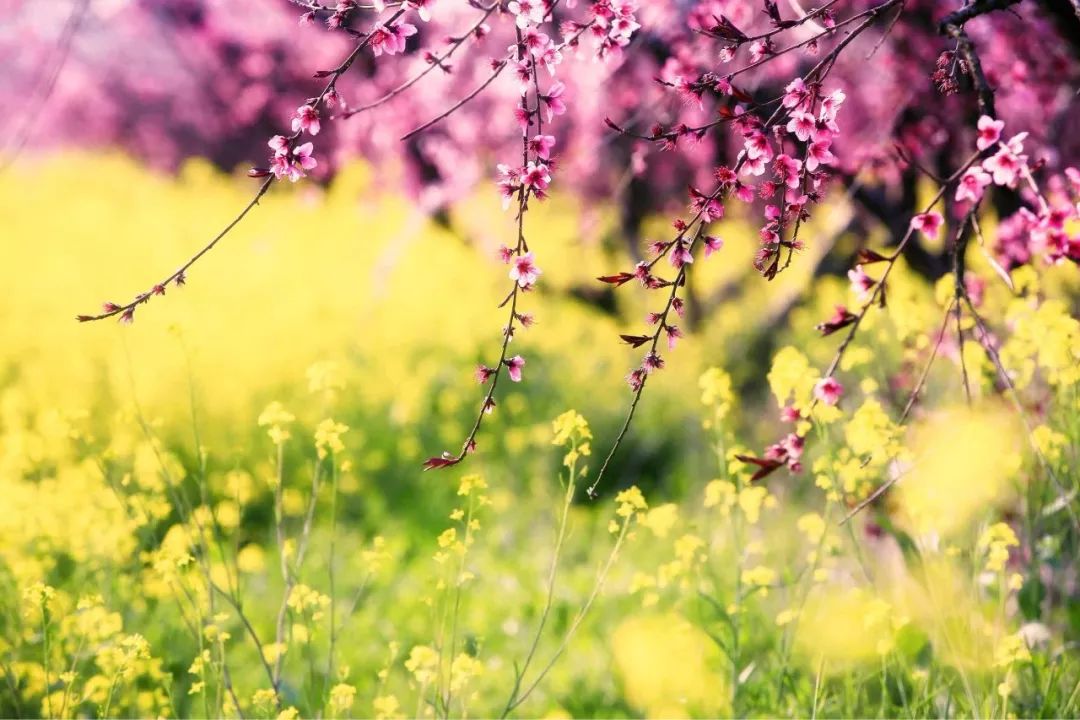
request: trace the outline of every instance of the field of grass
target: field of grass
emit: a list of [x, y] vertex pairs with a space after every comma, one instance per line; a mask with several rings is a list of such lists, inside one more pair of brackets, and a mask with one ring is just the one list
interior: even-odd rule
[[[755, 237], [725, 236], [725, 251], [695, 268], [693, 292], [713, 309], [650, 382], [631, 434], [594, 499], [585, 494], [631, 399], [622, 378], [638, 357], [616, 339], [647, 310], [638, 291], [620, 294], [614, 311], [590, 300], [595, 277], [627, 263], [616, 248], [617, 217], [558, 197], [530, 214], [546, 287], [526, 298], [539, 323], [513, 341], [529, 359], [523, 382], [504, 389], [468, 463], [442, 472], [421, 472], [423, 459], [459, 447], [482, 397], [471, 370], [497, 349], [506, 272], [494, 255], [511, 225], [494, 196], [463, 201], [444, 226], [418, 217], [405, 200], [378, 194], [379, 179], [362, 167], [348, 169], [325, 190], [277, 191], [178, 288], [138, 311], [133, 325], [79, 325], [73, 318], [107, 300], [122, 301], [190, 253], [250, 195], [247, 183], [192, 163], [177, 177], [158, 176], [116, 155], [61, 155], [0, 176], [5, 256], [0, 266], [0, 509], [0, 716], [7, 717], [937, 717], [1074, 717], [1080, 715], [1080, 324], [1073, 315], [1080, 286], [1070, 268], [1018, 269], [1006, 287], [974, 246], [968, 264], [987, 281], [980, 309], [995, 333], [986, 352], [969, 325], [961, 347], [952, 333], [934, 341], [950, 298], [951, 278], [932, 288], [899, 264], [884, 308], [871, 313], [840, 365], [841, 403], [814, 407], [801, 474], [781, 470], [757, 482], [744, 460], [795, 428], [779, 416], [783, 406], [805, 407], [839, 341], [813, 330], [849, 293], [846, 280], [811, 277], [813, 247], [772, 285], [750, 268]], [[903, 406], [929, 366], [920, 400], [902, 425]], [[859, 513], [851, 511], [886, 481], [896, 487]], [[1012, 392], [993, 363], [995, 355], [1008, 371]]]

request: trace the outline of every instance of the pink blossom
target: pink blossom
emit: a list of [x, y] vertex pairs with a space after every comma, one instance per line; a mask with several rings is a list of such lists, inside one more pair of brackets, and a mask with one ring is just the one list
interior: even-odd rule
[[548, 165], [542, 162], [538, 163], [530, 161], [522, 174], [522, 181], [525, 187], [532, 188], [535, 193], [543, 193], [547, 188], [551, 180]]
[[777, 177], [790, 188], [797, 188], [800, 183], [800, 174], [802, 166], [801, 161], [795, 159], [786, 154], [781, 154], [776, 157], [773, 166]]
[[711, 254], [720, 250], [723, 246], [723, 240], [717, 237], [706, 235], [703, 237], [704, 251], [705, 258], [708, 258]]
[[690, 191], [692, 199], [690, 206], [692, 211], [696, 214], [700, 214], [702, 222], [706, 223], [721, 219], [724, 214], [724, 206], [717, 198], [706, 195], [691, 187]]
[[693, 257], [688, 247], [685, 242], [678, 242], [672, 250], [669, 259], [672, 266], [678, 269], [687, 264], [693, 263]]
[[517, 282], [519, 286], [523, 288], [532, 286], [542, 272], [534, 263], [534, 257], [531, 251], [518, 256], [513, 262], [509, 275], [509, 277]]
[[809, 94], [802, 77], [798, 77], [791, 81], [787, 86], [782, 101], [784, 107], [790, 109], [798, 108], [804, 104], [808, 98]]
[[737, 182], [737, 176], [733, 170], [726, 166], [719, 166], [714, 170], [714, 175], [718, 182], [724, 185], [730, 185]]
[[752, 160], [757, 158], [762, 157], [767, 161], [772, 159], [774, 153], [766, 136], [759, 131], [753, 131], [746, 136], [744, 145], [748, 158]]
[[[1029, 134], [1026, 132], [1021, 132], [1012, 136], [1005, 144], [1009, 151], [1018, 156], [1021, 156], [1023, 152], [1023, 143]], [[1021, 161], [1026, 162], [1026, 157], [1020, 157]]]
[[969, 169], [961, 178], [957, 187], [955, 198], [957, 202], [969, 201], [973, 203], [979, 202], [983, 195], [985, 187], [991, 184], [992, 180], [991, 176], [980, 167], [976, 166]]
[[871, 290], [877, 282], [871, 278], [866, 274], [861, 265], [860, 265], [848, 271], [848, 278], [854, 291], [859, 299], [864, 302], [869, 299]]
[[551, 122], [554, 116], [561, 115], [566, 112], [566, 106], [564, 102], [561, 98], [565, 91], [565, 86], [561, 81], [556, 81], [549, 89], [546, 95], [541, 96], [545, 107], [546, 121]]
[[511, 381], [516, 382], [520, 382], [522, 379], [522, 370], [526, 363], [523, 357], [517, 355], [504, 361], [508, 369], [508, 375]]
[[611, 28], [610, 35], [620, 41], [628, 41], [633, 34], [641, 25], [636, 21], [632, 15], [619, 15], [611, 24]]
[[294, 132], [304, 131], [315, 137], [320, 131], [320, 120], [318, 111], [311, 105], [305, 104], [297, 109], [296, 113], [292, 121], [292, 128]]
[[833, 123], [838, 113], [839, 109], [846, 99], [846, 95], [842, 89], [837, 89], [822, 98], [821, 109], [819, 115], [820, 120], [827, 123]]
[[271, 160], [271, 170], [277, 179], [288, 178], [291, 182], [295, 182], [306, 175], [306, 171], [313, 169], [318, 163], [311, 155], [314, 146], [311, 142], [305, 143], [295, 148], [289, 153], [287, 140], [281, 136], [276, 136], [267, 143], [276, 151]]
[[822, 379], [815, 385], [813, 393], [815, 398], [829, 406], [834, 406], [839, 400], [843, 391], [843, 386], [835, 378], [830, 376]]
[[417, 33], [417, 28], [412, 24], [403, 22], [391, 27], [381, 25], [372, 32], [370, 43], [374, 55], [379, 56], [384, 53], [391, 55], [404, 52], [407, 38]]
[[529, 150], [539, 157], [546, 160], [550, 159], [550, 153], [556, 141], [555, 137], [550, 135], [538, 135], [533, 137], [529, 144]]
[[1023, 166], [1021, 159], [1007, 148], [1003, 148], [994, 155], [983, 161], [982, 166], [985, 170], [991, 173], [995, 184], [1005, 186], [1013, 186]]
[[669, 350], [674, 350], [677, 339], [683, 337], [682, 331], [676, 325], [668, 325], [664, 328], [667, 336], [667, 345]]
[[[531, 122], [531, 112], [526, 108], [518, 106], [514, 108], [513, 113], [516, 120], [523, 134], [526, 133]], [[522, 94], [524, 95], [524, 90]]]
[[923, 233], [927, 238], [932, 240], [937, 239], [940, 230], [943, 223], [943, 218], [941, 214], [937, 212], [920, 213], [911, 219], [911, 227]]
[[[759, 176], [764, 173], [768, 161], [765, 156], [760, 155], [753, 158], [748, 157], [743, 163], [742, 173], [750, 175]], [[748, 203], [753, 200], [753, 189], [747, 185], [748, 191], [741, 194], [736, 189], [736, 196]]]
[[532, 64], [525, 60], [522, 60], [515, 63], [513, 69], [513, 73], [517, 83], [519, 93], [524, 96], [532, 85]]
[[829, 165], [835, 160], [835, 156], [830, 151], [830, 142], [822, 140], [813, 142], [807, 147], [807, 153], [805, 161], [805, 166], [807, 170], [812, 172], [822, 165]]
[[986, 149], [998, 142], [1004, 125], [1004, 121], [996, 120], [989, 116], [984, 115], [979, 118], [977, 125], [978, 133], [976, 143], [977, 148], [981, 151]]
[[791, 118], [786, 126], [787, 131], [795, 135], [799, 140], [804, 142], [808, 140], [816, 128], [816, 120], [812, 114], [805, 112], [801, 112], [797, 111], [792, 113]]
[[550, 43], [550, 39], [548, 35], [530, 27], [522, 34], [522, 41], [526, 49], [534, 56], [539, 56]]
[[556, 67], [563, 62], [563, 54], [553, 45], [549, 45], [543, 49], [541, 53], [537, 58], [537, 63], [545, 68], [549, 75], [554, 76]]
[[524, 30], [532, 24], [539, 24], [544, 21], [545, 13], [542, 0], [512, 0], [508, 3], [507, 8], [515, 17], [516, 26]]
[[501, 163], [496, 166], [500, 177], [497, 182], [503, 201], [503, 206], [504, 210], [508, 207], [510, 203], [521, 184], [521, 170]]
[[805, 438], [795, 433], [790, 433], [782, 439], [779, 444], [786, 454], [788, 459], [789, 466], [800, 458], [804, 450], [805, 444]]
[[645, 371], [648, 374], [656, 370], [664, 369], [664, 362], [660, 355], [654, 351], [650, 351], [645, 357], [643, 361], [642, 367]]
[[284, 155], [288, 153], [288, 141], [283, 135], [274, 135], [268, 142], [268, 146], [273, 149], [276, 155]]
[[495, 369], [482, 364], [477, 366], [475, 373], [475, 377], [478, 383], [483, 384], [487, 382], [495, 373]]
[[769, 44], [767, 41], [757, 40], [750, 44], [749, 51], [750, 61], [754, 63], [758, 62], [766, 57], [770, 52]]

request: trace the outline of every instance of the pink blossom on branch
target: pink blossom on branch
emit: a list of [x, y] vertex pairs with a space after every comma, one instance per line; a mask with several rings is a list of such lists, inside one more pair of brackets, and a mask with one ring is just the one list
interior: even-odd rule
[[312, 105], [306, 104], [297, 109], [296, 113], [292, 121], [292, 128], [294, 132], [305, 132], [313, 136], [318, 135], [321, 128], [319, 112]]
[[509, 378], [514, 382], [521, 382], [522, 378], [522, 371], [526, 363], [524, 359], [519, 355], [514, 356], [505, 361]]
[[1004, 122], [985, 115], [979, 118], [977, 126], [978, 131], [976, 145], [979, 150], [985, 150], [997, 143], [1000, 138], [1002, 129], [1004, 128]]
[[822, 379], [815, 385], [813, 393], [815, 398], [827, 405], [832, 406], [837, 404], [843, 392], [843, 386], [835, 378], [830, 376]]
[[915, 216], [911, 222], [911, 227], [915, 230], [919, 231], [929, 239], [934, 240], [938, 238], [944, 220], [941, 214], [936, 212], [927, 212]]
[[967, 170], [958, 182], [955, 195], [955, 201], [978, 203], [982, 198], [985, 188], [993, 182], [992, 177], [980, 167], [976, 166]]
[[534, 264], [534, 257], [532, 252], [527, 252], [513, 259], [509, 275], [510, 279], [515, 281], [519, 287], [525, 288], [534, 285], [542, 271]]

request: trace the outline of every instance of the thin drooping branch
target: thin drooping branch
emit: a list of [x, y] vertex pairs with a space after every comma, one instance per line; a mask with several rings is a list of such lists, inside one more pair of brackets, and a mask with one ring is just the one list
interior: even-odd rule
[[[96, 321], [118, 316], [125, 322], [131, 322], [137, 308], [155, 296], [164, 295], [169, 285], [182, 286], [186, 281], [186, 273], [195, 263], [208, 253], [246, 217], [275, 182], [275, 175], [266, 173], [264, 180], [251, 200], [217, 235], [176, 270], [126, 304], [107, 302], [99, 313], [78, 315], [76, 319], [80, 322]], [[307, 104], [316, 111], [331, 93], [335, 92], [338, 81], [351, 67], [365, 48], [371, 44], [375, 34], [367, 32], [342, 62], [333, 70], [317, 73], [317, 77], [330, 77], [321, 92]], [[290, 145], [303, 134], [304, 128], [300, 127], [286, 138]], [[398, 9], [384, 23], [390, 25], [404, 13], [405, 9]], [[262, 175], [253, 171], [254, 176]]]
[[[848, 32], [846, 36], [812, 68], [799, 78], [804, 82], [811, 81], [821, 82], [833, 67], [838, 56], [851, 42], [874, 23], [879, 16], [890, 8], [899, 4], [901, 0], [888, 1], [845, 20], [838, 27], [858, 19], [863, 21]], [[642, 372], [638, 377], [628, 412], [593, 482], [587, 489], [587, 495], [595, 498], [597, 489], [618, 449], [626, 438], [649, 377], [649, 372]], [[662, 258], [682, 243], [684, 236], [697, 225], [698, 229], [687, 249], [691, 256], [704, 231], [703, 215], [710, 203], [718, 199], [725, 188], [725, 183], [721, 182], [712, 193], [702, 199], [700, 210], [679, 232], [675, 239], [665, 244], [655, 258], [644, 266], [648, 271]], [[647, 342], [651, 351], [646, 357], [654, 357], [660, 336], [667, 329], [667, 318], [677, 297], [677, 290], [685, 283], [687, 264], [682, 264], [670, 285], [671, 289], [663, 310], [657, 314], [656, 330], [651, 337], [627, 340], [636, 347]], [[788, 113], [787, 108], [781, 103], [763, 124], [766, 133]], [[736, 175], [749, 157], [744, 150], [731, 172]], [[795, 243], [793, 239], [787, 243], [789, 250], [794, 250]], [[852, 333], [845, 342], [840, 352], [851, 342]], [[833, 27], [818, 35], [826, 35], [837, 28]], [[906, 239], [892, 260], [899, 256]], [[801, 220], [801, 213], [796, 222], [796, 233]], [[828, 374], [834, 373], [838, 358]], [[943, 188], [934, 202], [945, 192]], [[609, 122], [618, 132], [619, 127]]]
[[469, 37], [474, 36], [498, 6], [498, 3], [494, 3], [485, 10], [476, 23], [451, 41], [450, 46], [442, 53], [431, 58], [425, 68], [409, 79], [403, 82], [374, 101], [355, 108], [351, 108], [342, 114], [342, 118], [349, 118], [380, 106], [391, 100], [409, 89], [437, 67], [446, 71], [447, 66], [443, 64], [460, 48]]

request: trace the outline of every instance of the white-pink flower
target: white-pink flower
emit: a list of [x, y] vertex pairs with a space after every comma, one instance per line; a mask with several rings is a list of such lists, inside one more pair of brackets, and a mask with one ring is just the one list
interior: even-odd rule
[[522, 379], [522, 370], [526, 363], [523, 357], [519, 355], [517, 355], [504, 361], [508, 369], [508, 375], [512, 382], [520, 382]]
[[269, 147], [274, 150], [275, 156], [285, 155], [288, 154], [288, 141], [283, 135], [274, 135], [268, 142]]
[[296, 113], [292, 120], [292, 128], [294, 132], [306, 132], [313, 136], [317, 135], [320, 131], [321, 127], [319, 114], [315, 107], [305, 104], [297, 109]]
[[704, 252], [705, 257], [708, 258], [711, 254], [720, 250], [723, 246], [723, 239], [709, 235], [703, 236]]
[[835, 157], [829, 149], [831, 144], [829, 141], [821, 140], [810, 143], [807, 149], [807, 153], [805, 161], [805, 166], [807, 170], [813, 172], [820, 166], [833, 164]]
[[499, 176], [497, 183], [503, 202], [503, 209], [506, 210], [521, 184], [521, 174], [520, 169], [501, 163], [497, 165], [497, 169]]
[[540, 158], [546, 160], [550, 159], [550, 153], [555, 144], [556, 140], [554, 136], [548, 135], [543, 135], [537, 134], [529, 142], [529, 150], [535, 154]]
[[281, 136], [275, 136], [267, 143], [275, 151], [271, 161], [271, 170], [277, 179], [288, 178], [291, 182], [295, 182], [306, 175], [306, 171], [313, 169], [318, 163], [312, 156], [313, 146], [312, 142], [305, 143], [293, 149], [290, 154], [287, 139]]
[[815, 386], [813, 393], [815, 398], [829, 406], [836, 405], [840, 398], [843, 392], [843, 385], [832, 376], [821, 379]]
[[566, 112], [566, 106], [561, 96], [565, 93], [566, 87], [561, 81], [556, 81], [549, 89], [547, 94], [542, 96], [542, 100], [544, 101], [546, 118], [547, 122], [551, 122], [554, 116], [561, 115]]
[[535, 265], [533, 253], [530, 251], [515, 258], [512, 263], [509, 277], [517, 282], [520, 287], [526, 287], [534, 285], [542, 271]]
[[1004, 128], [1004, 121], [996, 120], [989, 116], [984, 115], [979, 118], [977, 125], [978, 133], [976, 143], [977, 147], [980, 151], [988, 148], [997, 143], [1000, 138], [1002, 129]]
[[542, 54], [544, 50], [550, 43], [550, 39], [548, 35], [534, 28], [530, 27], [522, 34], [522, 41], [526, 48], [534, 57]]
[[766, 41], [758, 40], [751, 43], [749, 47], [749, 58], [752, 63], [757, 63], [766, 57], [769, 53], [769, 43]]
[[551, 180], [548, 165], [541, 162], [539, 163], [530, 161], [522, 174], [522, 181], [525, 186], [531, 188], [536, 192], [545, 192]]
[[786, 87], [782, 102], [785, 108], [791, 109], [800, 107], [808, 99], [808, 91], [802, 78], [798, 77], [791, 81]]
[[945, 220], [940, 213], [920, 213], [912, 218], [912, 228], [927, 236], [931, 240], [937, 240], [937, 235], [941, 230], [942, 224]]
[[381, 25], [372, 32], [370, 43], [374, 55], [379, 56], [384, 53], [391, 55], [404, 52], [407, 38], [417, 33], [417, 29], [413, 24], [403, 22], [391, 27]]
[[991, 176], [980, 167], [976, 166], [969, 169], [961, 178], [957, 187], [955, 198], [957, 202], [969, 201], [973, 203], [979, 202], [983, 195], [985, 187], [991, 184], [992, 180]]
[[[742, 172], [749, 175], [759, 176], [763, 174], [767, 165], [767, 159], [763, 154], [752, 158], [748, 155], [746, 155], [743, 163]], [[749, 186], [743, 186], [749, 188], [749, 193], [750, 199], [752, 199], [753, 188]], [[749, 202], [750, 200], [740, 196], [744, 201]]]
[[859, 300], [864, 302], [870, 298], [870, 291], [877, 282], [871, 278], [866, 274], [861, 265], [859, 265], [847, 272], [852, 288]]
[[507, 8], [515, 17], [515, 21], [517, 26], [522, 29], [526, 29], [530, 24], [539, 24], [543, 22], [545, 14], [542, 0], [512, 0], [508, 3]]
[[748, 159], [752, 160], [762, 156], [768, 162], [773, 157], [774, 152], [766, 136], [761, 131], [752, 131], [746, 136], [744, 144]]
[[677, 269], [687, 264], [693, 263], [693, 257], [688, 246], [681, 241], [676, 243], [671, 252], [669, 258], [671, 265]]
[[785, 127], [787, 131], [795, 135], [799, 140], [804, 142], [808, 140], [815, 129], [816, 125], [816, 119], [811, 113], [797, 111], [792, 113], [791, 118]]
[[846, 99], [846, 95], [842, 89], [837, 89], [822, 98], [821, 109], [819, 115], [820, 120], [827, 123], [834, 123], [840, 107]]
[[941, 214], [936, 212], [920, 213], [912, 218], [911, 223], [912, 228], [921, 232], [928, 238], [932, 240], [937, 239], [939, 232], [944, 220]]
[[777, 178], [789, 188], [798, 188], [801, 180], [800, 175], [802, 167], [802, 162], [793, 158], [786, 154], [780, 154], [775, 159], [773, 165]]
[[549, 45], [543, 49], [541, 53], [537, 58], [537, 63], [543, 66], [550, 75], [554, 77], [556, 67], [562, 62], [563, 58], [562, 54], [554, 45]]
[[991, 173], [995, 184], [1005, 186], [1011, 186], [1015, 184], [1016, 179], [1024, 165], [1023, 160], [1007, 148], [1003, 148], [994, 155], [984, 161], [982, 165], [985, 170]]

